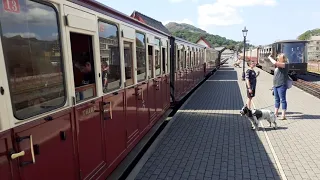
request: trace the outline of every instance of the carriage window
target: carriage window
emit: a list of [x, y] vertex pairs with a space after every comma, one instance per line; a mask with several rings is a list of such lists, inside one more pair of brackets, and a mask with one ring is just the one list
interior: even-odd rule
[[99, 21], [99, 34], [100, 54], [101, 66], [102, 78], [103, 92], [106, 93], [120, 88], [121, 84], [121, 69], [120, 62], [119, 43], [118, 28], [116, 25], [103, 22]]
[[137, 80], [138, 82], [146, 79], [146, 48], [145, 39], [145, 35], [140, 33], [136, 33], [136, 48], [137, 66]]
[[[161, 74], [161, 61], [160, 50], [156, 49], [155, 52], [155, 73], [156, 73], [155, 75], [157, 76]], [[156, 47], [160, 49], [160, 39], [155, 38], [155, 41]]]
[[197, 63], [198, 57], [197, 56], [197, 52], [194, 52], [194, 66], [197, 67]]
[[132, 48], [132, 44], [133, 43], [124, 41], [124, 56], [125, 70], [126, 86], [129, 86], [134, 84], [133, 73], [134, 75], [133, 66], [133, 57]]
[[148, 45], [148, 56], [149, 70], [149, 77], [152, 78], [153, 76], [153, 46]]
[[196, 56], [195, 58], [195, 52], [193, 52], [192, 55], [192, 67], [196, 66], [195, 65], [195, 60]]
[[183, 68], [185, 69], [187, 65], [187, 53], [185, 50], [184, 52], [183, 55], [184, 53], [183, 58]]
[[192, 66], [192, 52], [190, 50], [189, 55], [189, 68], [193, 67]]
[[166, 60], [167, 62], [166, 58], [167, 58], [166, 48], [162, 48], [162, 71], [164, 75], [166, 72], [165, 73], [166, 69]]
[[70, 37], [72, 56], [73, 67], [74, 79], [76, 99], [77, 102], [83, 101], [96, 96], [95, 80], [94, 63], [93, 59], [92, 38], [90, 35], [86, 35], [77, 33], [70, 33]]
[[2, 44], [8, 76], [13, 113], [16, 118], [21, 120], [55, 109], [64, 105], [66, 100], [61, 50], [61, 45], [57, 18], [57, 14], [54, 8], [40, 3], [27, 0], [15, 0], [16, 4], [10, 4], [0, 2], [1, 14], [0, 18], [1, 26], [1, 33]]
[[192, 68], [192, 52], [190, 50], [189, 55], [189, 68]]
[[181, 63], [180, 54], [180, 50], [177, 50], [177, 61], [178, 59], [177, 64], [177, 70], [180, 70], [181, 68]]
[[185, 55], [186, 59], [186, 68], [190, 67], [189, 66], [189, 54], [186, 50], [185, 54], [186, 56]]
[[180, 50], [179, 51], [180, 58], [179, 61], [180, 64], [179, 64], [181, 71], [184, 67], [184, 58], [183, 53], [184, 55], [183, 50], [184, 49]]
[[155, 68], [156, 76], [161, 74], [161, 60], [160, 57], [161, 59], [160, 52], [159, 50], [155, 50]]

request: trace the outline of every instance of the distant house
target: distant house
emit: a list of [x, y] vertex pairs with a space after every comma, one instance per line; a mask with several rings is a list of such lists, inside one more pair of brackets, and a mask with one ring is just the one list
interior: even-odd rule
[[320, 60], [320, 36], [311, 36], [311, 38], [309, 40], [307, 47], [307, 53], [308, 61], [316, 60]]
[[215, 47], [214, 49], [218, 51], [222, 51], [226, 49], [226, 47]]
[[168, 34], [171, 34], [167, 28], [160, 22], [139, 12], [138, 11], [134, 11], [131, 15], [131, 17], [138, 20], [139, 21], [152, 27]]
[[213, 47], [204, 37], [200, 37], [198, 41], [197, 40], [196, 44], [202, 45], [209, 48], [213, 48]]

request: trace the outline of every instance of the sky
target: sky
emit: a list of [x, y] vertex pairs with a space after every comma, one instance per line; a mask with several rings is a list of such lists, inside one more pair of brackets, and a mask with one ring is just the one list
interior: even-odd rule
[[152, 0], [136, 0], [132, 1], [124, 0], [96, 0], [102, 3], [125, 14], [130, 15], [135, 10], [140, 12], [161, 22], [165, 25], [167, 22], [188, 23], [204, 30], [211, 34], [218, 35], [234, 40], [239, 41], [243, 40], [242, 30], [245, 25], [248, 30], [247, 39], [251, 45], [264, 45], [272, 43], [277, 40], [295, 39], [304, 32], [316, 28], [320, 28], [320, 0], [229, 0], [162, 0], [158, 1]]

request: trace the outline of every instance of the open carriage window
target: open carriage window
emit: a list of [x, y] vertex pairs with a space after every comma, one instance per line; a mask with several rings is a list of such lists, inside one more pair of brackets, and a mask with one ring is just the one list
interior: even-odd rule
[[124, 54], [125, 72], [126, 86], [129, 86], [134, 84], [134, 77], [133, 60], [133, 52], [132, 48], [133, 46], [132, 42], [130, 42], [124, 41]]
[[166, 48], [163, 47], [162, 50], [162, 73], [165, 74], [166, 72], [166, 67], [167, 57]]
[[12, 3], [3, 3], [7, 1], [0, 1], [1, 10], [0, 14], [2, 47], [4, 55], [8, 78], [14, 116], [18, 119], [22, 120], [60, 107], [64, 105], [66, 100], [63, 67], [62, 60], [60, 36], [57, 13], [54, 7], [43, 3], [35, 2], [28, 0], [17, 0]]
[[70, 37], [72, 56], [73, 67], [74, 79], [76, 99], [77, 102], [83, 101], [96, 96], [96, 91], [94, 65], [93, 55], [92, 42], [92, 37], [88, 35], [81, 34], [75, 33], [70, 33]]
[[153, 46], [148, 45], [148, 56], [149, 70], [149, 78], [153, 78], [154, 74], [153, 76], [154, 69], [153, 62]]

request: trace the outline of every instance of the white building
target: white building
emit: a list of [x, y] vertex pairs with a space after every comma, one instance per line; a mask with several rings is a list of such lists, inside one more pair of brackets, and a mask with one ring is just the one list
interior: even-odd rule
[[213, 48], [213, 47], [204, 37], [200, 37], [200, 38], [196, 43], [196, 44], [202, 45], [208, 48]]
[[307, 48], [308, 61], [313, 60], [320, 60], [320, 36], [311, 36], [311, 38], [310, 38], [308, 43]]

